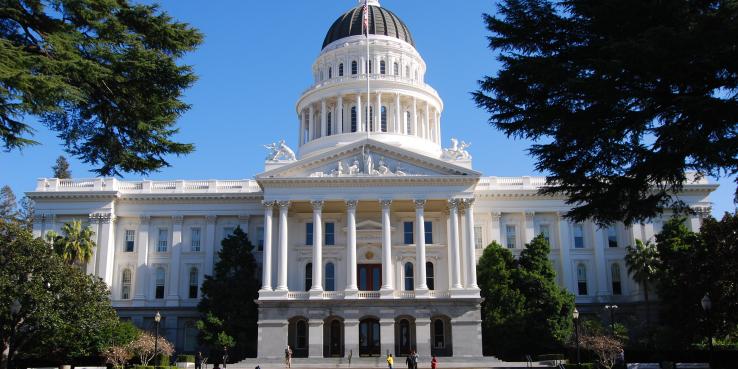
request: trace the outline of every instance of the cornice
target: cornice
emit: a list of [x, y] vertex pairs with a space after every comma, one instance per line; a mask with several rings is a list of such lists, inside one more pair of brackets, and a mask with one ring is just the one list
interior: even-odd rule
[[54, 191], [34, 191], [30, 192], [26, 192], [25, 195], [34, 200], [41, 199], [92, 199], [96, 200], [100, 199], [107, 200], [112, 200], [120, 197], [120, 193], [117, 191], [70, 191], [66, 192]]

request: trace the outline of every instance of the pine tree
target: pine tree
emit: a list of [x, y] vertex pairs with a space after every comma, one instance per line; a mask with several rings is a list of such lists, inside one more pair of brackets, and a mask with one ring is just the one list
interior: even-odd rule
[[52, 178], [67, 179], [71, 178], [70, 166], [67, 160], [64, 156], [60, 155], [56, 160], [56, 164], [52, 167], [53, 173]]
[[188, 25], [173, 19], [157, 5], [133, 4], [126, 0], [108, 1], [78, 0], [4, 1], [0, 7], [3, 21], [0, 30], [0, 58], [3, 62], [0, 80], [0, 146], [9, 151], [38, 143], [32, 140], [34, 117], [59, 135], [67, 152], [84, 162], [97, 166], [95, 172], [101, 175], [114, 175], [123, 172], [148, 173], [169, 165], [165, 156], [188, 154], [194, 145], [172, 141], [177, 131], [174, 123], [190, 107], [182, 99], [183, 92], [197, 80], [190, 66], [177, 64], [184, 54], [193, 50], [202, 42], [202, 33]]
[[578, 222], [593, 219], [601, 225], [621, 221], [629, 223], [647, 220], [669, 208], [688, 210], [676, 195], [682, 189], [689, 170], [704, 176], [730, 175], [738, 182], [738, 165], [738, 72], [736, 38], [738, 31], [738, 6], [732, 1], [617, 1], [504, 0], [499, 2], [497, 15], [484, 15], [490, 33], [489, 45], [497, 54], [501, 65], [495, 74], [483, 78], [474, 96], [477, 105], [490, 113], [489, 123], [506, 135], [535, 141], [529, 151], [536, 161], [536, 168], [548, 174], [548, 184], [541, 193], [565, 197], [572, 208], [566, 216]]
[[238, 226], [233, 233], [221, 242], [222, 247], [218, 254], [219, 258], [214, 268], [214, 275], [206, 276], [202, 288], [202, 298], [197, 308], [205, 318], [201, 320], [200, 324], [205, 330], [201, 336], [201, 340], [212, 347], [216, 347], [225, 342], [232, 344], [231, 339], [235, 340], [235, 347], [229, 351], [229, 356], [233, 359], [237, 360], [244, 357], [253, 357], [256, 353], [258, 311], [254, 301], [258, 298], [258, 292], [260, 284], [256, 262], [252, 253], [253, 247], [246, 234]]
[[28, 230], [32, 230], [35, 213], [35, 204], [33, 200], [26, 196], [24, 196], [20, 202], [20, 207], [17, 213], [18, 222], [25, 228]]
[[0, 189], [0, 219], [3, 219], [7, 221], [14, 221], [17, 216], [17, 206], [16, 199], [15, 195], [12, 190], [7, 184]]

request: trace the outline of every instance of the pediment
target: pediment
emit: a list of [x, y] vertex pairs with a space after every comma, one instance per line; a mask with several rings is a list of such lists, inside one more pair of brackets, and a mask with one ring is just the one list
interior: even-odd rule
[[479, 177], [480, 173], [442, 160], [395, 147], [370, 139], [365, 139], [358, 142], [331, 150], [322, 154], [297, 161], [272, 170], [267, 171], [257, 176], [257, 179], [278, 178], [344, 178], [377, 177], [419, 177], [442, 176], [470, 176]]

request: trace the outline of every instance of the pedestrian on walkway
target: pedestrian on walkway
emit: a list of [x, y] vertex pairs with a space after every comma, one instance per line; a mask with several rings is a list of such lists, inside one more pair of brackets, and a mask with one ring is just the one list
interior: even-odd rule
[[438, 361], [436, 356], [434, 355], [433, 355], [431, 363], [431, 369], [437, 369], [437, 367]]
[[414, 369], [413, 360], [413, 354], [411, 351], [406, 358], [406, 362], [407, 366], [408, 369]]
[[203, 357], [201, 352], [197, 352], [197, 353], [195, 356], [195, 369], [202, 369], [202, 367]]
[[412, 352], [413, 359], [412, 360], [413, 365], [413, 369], [417, 369], [418, 367], [419, 357], [418, 353], [414, 350]]
[[388, 367], [389, 369], [393, 369], [393, 358], [392, 354], [388, 354], [386, 361], [387, 361]]
[[293, 352], [292, 351], [289, 345], [287, 345], [285, 349], [285, 361], [287, 368], [291, 368], [291, 360]]

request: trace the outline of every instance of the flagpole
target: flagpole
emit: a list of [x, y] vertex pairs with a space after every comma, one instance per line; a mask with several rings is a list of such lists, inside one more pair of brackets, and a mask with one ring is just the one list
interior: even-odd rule
[[371, 113], [372, 109], [371, 107], [370, 86], [370, 65], [371, 67], [369, 44], [369, 15], [368, 0], [365, 0], [364, 11], [365, 11], [364, 18], [364, 23], [366, 27], [366, 38], [367, 60], [366, 68], [367, 76], [367, 100], [366, 107], [367, 105], [366, 121], [367, 121], [366, 125], [367, 139], [370, 137], [371, 119], [373, 118]]

